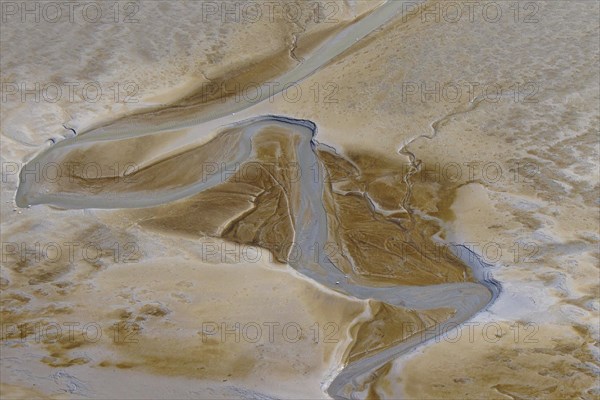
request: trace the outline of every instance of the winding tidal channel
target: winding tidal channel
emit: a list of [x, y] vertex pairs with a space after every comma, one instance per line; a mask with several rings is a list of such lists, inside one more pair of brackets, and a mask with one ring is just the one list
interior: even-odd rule
[[[486, 265], [465, 247], [455, 246], [452, 257], [440, 261], [421, 255], [407, 255], [402, 244], [417, 246], [434, 240], [418, 230], [426, 223], [401, 206], [402, 198], [397, 198], [397, 210], [382, 206], [385, 193], [367, 184], [372, 177], [359, 159], [343, 156], [330, 147], [317, 141], [317, 127], [313, 122], [272, 115], [264, 115], [238, 120], [236, 113], [264, 100], [264, 96], [252, 102], [228, 101], [198, 106], [165, 108], [131, 116], [94, 128], [54, 145], [30, 160], [28, 164], [95, 162], [133, 161], [139, 168], [118, 176], [101, 176], [91, 179], [75, 168], [55, 182], [37, 182], [28, 178], [23, 168], [16, 203], [21, 207], [45, 204], [67, 209], [101, 208], [131, 210], [133, 217], [150, 229], [199, 232], [239, 243], [256, 245], [271, 251], [278, 260], [328, 288], [355, 298], [377, 301], [395, 308], [418, 312], [443, 309], [452, 310], [436, 321], [436, 332], [444, 332], [468, 320], [492, 303], [499, 294], [500, 285], [485, 274]], [[425, 337], [417, 332], [410, 335], [402, 334], [394, 342], [356, 352], [328, 385], [327, 394], [336, 399], [353, 398], [361, 378], [432, 337]], [[391, 0], [345, 29], [316, 51], [310, 58], [280, 78], [280, 88], [305, 78], [401, 11], [404, 2]], [[232, 201], [215, 206], [211, 201], [217, 193], [229, 193]], [[111, 160], [105, 161], [104, 154], [111, 154]], [[251, 165], [253, 174], [245, 173]], [[337, 256], [332, 256], [331, 243]]]

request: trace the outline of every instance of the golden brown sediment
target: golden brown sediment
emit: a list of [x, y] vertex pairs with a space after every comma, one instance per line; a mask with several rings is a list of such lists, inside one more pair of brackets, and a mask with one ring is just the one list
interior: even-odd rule
[[[593, 390], [580, 388], [592, 387], [597, 379], [593, 350], [596, 341], [587, 334], [576, 333], [573, 328], [547, 324], [526, 326], [526, 321], [519, 321], [520, 329], [513, 322], [496, 322], [503, 333], [499, 336], [495, 336], [496, 328], [489, 329], [489, 339], [484, 339], [483, 324], [472, 327], [472, 334], [470, 338], [467, 327], [463, 328], [461, 337], [451, 343], [445, 341], [424, 350], [422, 354], [412, 356], [392, 368], [389, 364], [390, 373], [380, 375], [373, 386], [378, 398], [387, 398], [401, 385], [407, 397], [412, 398], [421, 396], [432, 398], [447, 396], [474, 399], [482, 398], [507, 399], [515, 398], [522, 399], [534, 398], [557, 399], [573, 398], [592, 399], [597, 398]], [[527, 374], [527, 380], [523, 381], [523, 374]], [[570, 380], [568, 385], [565, 381], [566, 376]]]
[[415, 216], [411, 216], [402, 204], [407, 194], [402, 164], [358, 152], [352, 153], [346, 158], [322, 149], [318, 154], [327, 173], [325, 204], [328, 216], [329, 241], [331, 245], [331, 254], [339, 268], [365, 282], [394, 282], [401, 285], [428, 285], [454, 282], [473, 281], [470, 270], [459, 260], [449, 253], [442, 255], [431, 238], [440, 228]]
[[[231, 128], [220, 132], [208, 142], [163, 157], [146, 160], [142, 151], [136, 160], [144, 166], [121, 178], [84, 179], [68, 170], [58, 182], [44, 182], [43, 194], [109, 193], [120, 196], [156, 196], [177, 189], [190, 187], [211, 178], [220, 179], [217, 185], [173, 203], [127, 212], [132, 223], [173, 234], [206, 235], [227, 239], [237, 243], [260, 246], [273, 252], [279, 262], [287, 262], [295, 236], [294, 227], [300, 221], [295, 221], [300, 199], [299, 172], [299, 163], [296, 154], [300, 136], [292, 130], [272, 125], [251, 136], [251, 159], [223, 170], [222, 164], [240, 151], [244, 128]], [[459, 282], [474, 282], [468, 267], [450, 253], [440, 253], [438, 245], [432, 238], [441, 228], [410, 214], [403, 206], [407, 193], [402, 164], [356, 152], [347, 159], [323, 148], [315, 153], [319, 164], [313, 171], [322, 173], [324, 193], [320, 196], [327, 213], [328, 238], [326, 255], [335, 266], [354, 280], [371, 284], [426, 285]], [[144, 142], [145, 136], [112, 142], [101, 142], [99, 146], [65, 147], [56, 163], [63, 164], [100, 161], [108, 165], [124, 164], [126, 152], [111, 150], [111, 145], [120, 148], [122, 142]], [[221, 175], [211, 176], [217, 170], [206, 171], [211, 168], [219, 168]], [[33, 197], [42, 189], [34, 184]], [[115, 154], [115, 159], [107, 158], [104, 154]], [[154, 147], [149, 140], [148, 148]]]
[[[362, 19], [382, 4], [380, 1], [353, 5], [335, 3], [334, 13], [328, 18], [314, 15], [316, 9], [329, 8], [330, 2], [290, 2], [301, 10], [302, 15], [308, 16], [292, 23], [282, 21], [280, 17], [266, 25], [262, 19], [257, 23], [251, 23], [253, 35], [245, 39], [235, 38], [234, 43], [220, 42], [223, 48], [230, 46], [239, 53], [224, 61], [222, 53], [227, 54], [231, 49], [224, 51], [218, 46], [213, 46], [208, 56], [210, 61], [211, 55], [221, 61], [216, 69], [210, 62], [204, 68], [197, 68], [192, 79], [179, 91], [179, 95], [169, 94], [165, 97], [173, 99], [167, 103], [144, 108], [123, 114], [118, 118], [88, 127], [84, 133], [88, 133], [99, 127], [105, 128], [123, 123], [130, 126], [152, 119], [154, 125], [185, 118], [191, 115], [200, 115], [218, 111], [227, 100], [242, 104], [262, 91], [269, 90], [271, 100], [287, 83], [280, 80], [282, 75], [296, 67], [307, 57], [322, 45], [345, 29]], [[282, 35], [274, 38], [270, 31], [274, 24]], [[257, 55], [249, 55], [245, 46], [250, 46], [256, 50]], [[228, 30], [224, 27], [219, 32], [229, 34]], [[265, 82], [269, 88], [259, 89]], [[257, 43], [266, 44], [258, 47]]]
[[[374, 371], [359, 388], [367, 398], [569, 398], [596, 399], [598, 364], [598, 276], [597, 159], [598, 5], [583, 1], [560, 2], [540, 1], [516, 4], [521, 12], [537, 7], [535, 23], [526, 23], [507, 2], [496, 2], [505, 13], [497, 24], [483, 20], [479, 4], [472, 23], [464, 12], [459, 23], [418, 15], [396, 19], [299, 84], [305, 95], [295, 104], [280, 97], [247, 113], [286, 115], [309, 119], [319, 125], [319, 140], [340, 150], [341, 156], [320, 150], [319, 157], [331, 175], [325, 199], [330, 227], [329, 235], [336, 264], [359, 283], [473, 281], [450, 259], [437, 266], [433, 250], [426, 258], [399, 245], [408, 241], [425, 250], [434, 236], [457, 242], [496, 243], [504, 251], [493, 272], [507, 290], [492, 309], [475, 318], [475, 323], [498, 322], [506, 334], [494, 342], [480, 339], [471, 344], [463, 327], [463, 341], [433, 343]], [[142, 264], [124, 264], [107, 253], [94, 262], [79, 259], [69, 264], [65, 253], [56, 264], [10, 255], [2, 266], [0, 281], [3, 322], [21, 324], [25, 335], [38, 323], [98, 320], [107, 333], [116, 321], [125, 330], [141, 326], [141, 346], [104, 342], [14, 343], [22, 331], [3, 331], [3, 368], [1, 396], [31, 399], [60, 391], [64, 396], [91, 397], [75, 384], [68, 386], [56, 373], [65, 371], [98, 388], [106, 381], [104, 398], [174, 396], [159, 388], [198, 388], [196, 393], [177, 392], [175, 396], [239, 398], [267, 395], [298, 398], [324, 396], [318, 387], [351, 349], [373, 348], [375, 336], [367, 335], [368, 327], [394, 327], [405, 319], [425, 318], [421, 312], [341, 297], [307, 282], [281, 263], [247, 264], [230, 255], [201, 253], [203, 246], [225, 247], [224, 232], [237, 243], [269, 243], [272, 234], [292, 236], [281, 188], [271, 187], [268, 179], [225, 183], [168, 205], [136, 210], [60, 210], [42, 206], [17, 211], [11, 200], [18, 182], [11, 176], [2, 186], [2, 242], [93, 241], [110, 247], [109, 239], [140, 244]], [[22, 102], [18, 95], [3, 103], [2, 160], [20, 163], [43, 149], [38, 145], [64, 131], [62, 124], [86, 127], [145, 110], [157, 121], [188, 116], [187, 105], [210, 100], [213, 107], [235, 94], [201, 96], [210, 84], [234, 86], [270, 78], [313, 51], [321, 36], [337, 31], [325, 25], [305, 27], [282, 21], [264, 25], [198, 25], [197, 3], [144, 2], [144, 11], [155, 17], [151, 23], [117, 25], [37, 24], [36, 29], [49, 35], [29, 35], [30, 24], [3, 24], [2, 82], [21, 81], [137, 82], [142, 102], [136, 105], [116, 103], [108, 96], [95, 104], [81, 99], [51, 103]], [[167, 188], [191, 183], [200, 171], [193, 158], [215, 157], [208, 147], [186, 153], [166, 134], [128, 142], [97, 144], [69, 160], [77, 162], [127, 160], [141, 166], [140, 180], [85, 179], [79, 170], [73, 181], [59, 181], [59, 191], [95, 193], [109, 187], [119, 191]], [[212, 370], [195, 370], [191, 356], [202, 357], [197, 346], [199, 320], [286, 320], [290, 315], [305, 326], [337, 320], [346, 340], [337, 347], [301, 341], [298, 346], [207, 345], [206, 350], [232, 362]], [[486, 102], [445, 122], [434, 139], [422, 138], [405, 147], [413, 137], [432, 134], [432, 122], [468, 108], [466, 91], [458, 103], [402, 95], [402, 83], [469, 83], [497, 85], [509, 93], [516, 83], [534, 82], [538, 87], [537, 103], [512, 102], [513, 96]], [[401, 176], [407, 164], [383, 161], [404, 159], [398, 149], [410, 150], [429, 172], [435, 164], [458, 163], [463, 178], [451, 181], [442, 175], [413, 175], [410, 203]], [[500, 181], [468, 177], [465, 162], [496, 162], [505, 173]], [[511, 326], [538, 325], [537, 343], [515, 343]], [[343, 1], [342, 26], [352, 5], [358, 19], [374, 3]], [[379, 244], [381, 229], [400, 238], [378, 249], [360, 247], [363, 240]], [[286, 253], [271, 246], [264, 258], [285, 261]], [[396, 270], [383, 262], [387, 255], [410, 268]], [[161, 113], [156, 103], [175, 103], [181, 106]], [[138, 388], [139, 393], [109, 392], [117, 386]], [[535, 175], [518, 168], [529, 163], [539, 167]], [[233, 392], [228, 387], [251, 387], [255, 392]], [[430, 10], [451, 3], [427, 1]], [[432, 265], [439, 274], [421, 270], [420, 265]], [[330, 103], [325, 85], [336, 87]], [[243, 354], [239, 364], [227, 350]], [[174, 379], [183, 376], [205, 378], [187, 381]], [[320, 97], [313, 97], [313, 87], [321, 88]], [[98, 312], [109, 303], [114, 309]], [[257, 220], [269, 220], [261, 229]]]
[[424, 331], [436, 326], [454, 314], [455, 310], [447, 308], [415, 311], [391, 305], [377, 301], [369, 301], [373, 317], [368, 321], [361, 323], [352, 346], [349, 350], [347, 362], [353, 362], [405, 340], [413, 335], [424, 335]]
[[[356, 153], [349, 159], [329, 151], [299, 148], [313, 145], [287, 125], [262, 121], [221, 131], [213, 138], [194, 147], [186, 146], [180, 153], [170, 152], [162, 160], [150, 151], [148, 161], [141, 154], [139, 160], [144, 166], [122, 179], [88, 179], [90, 185], [81, 185], [78, 178], [66, 174], [61, 180], [71, 185], [68, 191], [59, 184], [47, 183], [44, 190], [61, 195], [70, 196], [77, 193], [103, 196], [107, 193], [118, 195], [152, 196], [193, 185], [206, 177], [203, 168], [220, 160], [236, 159], [235, 153], [251, 145], [249, 158], [217, 179], [215, 185], [196, 194], [167, 204], [144, 208], [107, 211], [104, 219], [142, 228], [149, 233], [180, 240], [224, 239], [229, 242], [266, 249], [271, 252], [277, 262], [294, 264], [289, 245], [295, 242], [300, 208], [318, 207], [323, 200], [329, 225], [328, 238], [342, 249], [336, 254], [330, 254], [333, 246], [328, 247], [327, 259], [347, 276], [348, 282], [367, 282], [373, 286], [420, 286], [474, 281], [466, 265], [456, 258], [444, 259], [426, 253], [421, 246], [434, 247], [432, 225], [417, 235], [410, 233], [424, 223], [418, 218], [406, 218], [406, 212], [393, 210], [393, 205], [402, 203], [408, 191], [393, 189], [403, 183], [403, 176], [397, 173], [398, 165]], [[208, 339], [201, 348], [188, 346], [175, 337], [168, 339], [147, 334], [134, 346], [118, 343], [116, 349], [121, 355], [114, 359], [103, 360], [98, 366], [143, 370], [166, 376], [185, 376], [213, 380], [226, 375], [243, 381], [251, 378], [257, 361], [243, 349], [246, 344], [233, 343], [224, 348], [220, 342]], [[340, 355], [342, 363], [353, 363], [400, 344], [420, 332], [445, 321], [456, 312], [450, 308], [414, 311], [403, 307], [371, 302], [372, 321], [354, 323], [362, 311], [356, 311], [346, 323], [350, 325], [347, 338], [353, 342], [352, 347], [344, 349], [333, 346], [332, 351]], [[104, 328], [130, 333], [144, 328], [151, 321], [171, 318], [171, 307], [146, 303], [136, 314], [130, 307], [117, 310], [117, 320]], [[302, 206], [299, 176], [298, 164], [307, 160], [297, 158], [300, 151], [315, 151], [316, 169], [322, 172], [324, 193], [309, 193], [312, 198]], [[100, 154], [94, 146], [63, 147], [59, 163], [85, 159], [91, 162]], [[52, 345], [44, 362], [53, 367], [86, 364], [91, 360], [67, 353], [63, 354]], [[110, 145], [119, 146], [123, 140], [102, 143], [105, 154], [114, 154], [117, 158], [111, 160], [104, 156], [104, 162], [117, 164], [126, 152], [110, 152]], [[167, 349], [175, 347], [186, 350], [173, 356], [164, 356]], [[403, 329], [412, 324], [419, 325], [412, 333]], [[197, 365], [202, 353], [207, 364]], [[253, 129], [251, 137], [245, 135], [245, 129]], [[403, 245], [410, 246], [415, 252], [407, 252]], [[34, 193], [40, 188], [34, 185], [30, 188]], [[404, 215], [405, 228], [398, 216]], [[217, 359], [219, 368], [211, 367]], [[15, 319], [27, 317], [16, 314]]]
[[3, 398], [10, 399], [27, 399], [38, 400], [55, 399], [66, 398], [61, 396], [50, 396], [40, 391], [32, 389], [17, 385], [13, 385], [5, 383], [0, 383], [0, 394]]
[[[135, 217], [141, 219], [140, 224], [151, 229], [158, 229], [166, 233], [177, 234], [208, 235], [223, 238], [239, 243], [260, 246], [272, 251], [279, 262], [286, 262], [290, 246], [294, 240], [293, 206], [299, 194], [294, 179], [298, 171], [292, 168], [296, 165], [294, 136], [267, 129], [253, 139], [254, 158], [241, 164], [237, 172], [228, 171], [223, 183], [200, 193], [172, 204], [132, 212]], [[193, 150], [200, 160], [207, 154], [215, 154], [228, 148], [235, 149], [236, 143], [223, 143], [219, 136], [209, 143], [218, 142], [220, 147], [205, 150], [205, 145]], [[202, 173], [194, 163], [188, 165], [177, 162], [178, 166], [197, 172], [196, 180]], [[197, 165], [202, 165], [206, 161], [198, 161]], [[224, 132], [223, 136], [229, 136], [230, 132]]]

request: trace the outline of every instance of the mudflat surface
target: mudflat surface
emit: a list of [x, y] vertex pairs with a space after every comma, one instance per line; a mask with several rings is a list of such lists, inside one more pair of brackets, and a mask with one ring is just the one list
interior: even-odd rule
[[2, 267], [0, 271], [2, 330], [2, 397], [11, 398], [584, 398], [598, 397], [598, 239], [599, 5], [591, 2], [500, 2], [470, 5], [461, 2], [341, 1], [268, 3], [142, 1], [104, 6], [102, 24], [79, 12], [53, 21], [41, 2], [39, 21], [3, 3], [2, 46]]

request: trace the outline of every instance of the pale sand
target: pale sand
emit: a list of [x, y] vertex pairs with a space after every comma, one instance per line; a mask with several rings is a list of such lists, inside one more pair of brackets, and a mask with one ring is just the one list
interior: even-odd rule
[[[281, 96], [246, 111], [244, 115], [275, 113], [314, 120], [319, 128], [319, 140], [348, 152], [357, 151], [403, 161], [396, 151], [415, 137], [432, 132], [430, 125], [444, 116], [469, 109], [465, 95], [459, 103], [420, 101], [418, 94], [403, 101], [399, 88], [392, 85], [402, 82], [493, 82], [508, 88], [516, 82], [534, 81], [541, 85], [537, 103], [483, 102], [474, 109], [445, 121], [434, 140], [420, 139], [408, 147], [426, 165], [452, 162], [493, 161], [502, 166], [505, 178], [497, 182], [483, 181], [468, 183], [466, 167], [457, 183], [444, 180], [414, 184], [411, 205], [418, 211], [440, 219], [441, 237], [461, 242], [497, 242], [504, 251], [493, 272], [507, 290], [489, 312], [474, 319], [474, 323], [499, 322], [502, 327], [529, 322], [539, 325], [538, 344], [514, 343], [509, 333], [496, 343], [485, 341], [434, 344], [386, 366], [362, 392], [385, 397], [438, 397], [449, 393], [460, 398], [573, 397], [593, 398], [591, 389], [597, 368], [598, 314], [597, 258], [598, 222], [594, 195], [598, 183], [597, 142], [594, 135], [597, 124], [598, 7], [586, 2], [539, 2], [539, 22], [534, 24], [469, 22], [465, 19], [455, 25], [442, 22], [422, 23], [419, 16], [387, 25], [301, 84], [305, 95], [298, 103], [287, 102]], [[194, 40], [190, 51], [187, 36], [173, 39], [182, 45], [163, 53], [138, 54], [119, 41], [117, 31], [132, 29], [141, 37], [163, 25], [166, 31], [193, 32], [198, 26], [184, 23], [186, 12], [170, 5], [173, 20], [136, 26], [108, 27], [106, 33], [81, 41], [86, 67], [74, 61], [81, 51], [63, 51], [59, 41], [53, 41], [43, 64], [37, 62], [49, 41], [41, 34], [38, 43], [30, 41], [27, 58], [3, 56], [18, 49], [3, 46], [2, 81], [35, 79], [124, 81], [143, 77], [141, 104], [127, 105], [111, 102], [3, 103], [2, 161], [21, 161], [42, 150], [18, 144], [12, 138], [41, 147], [46, 139], [65, 132], [60, 125], [69, 120], [78, 130], [145, 106], [168, 102], [190, 93], [193, 82], [205, 82], [197, 56], [211, 53], [202, 46], [210, 41]], [[106, 323], [113, 320], [99, 315], [99, 304], [113, 304], [120, 285], [141, 277], [118, 273], [147, 265], [113, 264], [109, 258], [98, 266], [81, 263], [48, 276], [35, 265], [21, 273], [2, 265], [3, 310], [19, 310], [27, 320], [46, 313], [38, 308], [46, 302], [68, 303], [76, 319], [86, 323], [92, 317]], [[72, 240], [68, 233], [96, 224], [96, 212], [58, 211], [40, 207], [14, 212], [15, 176], [2, 185], [2, 241]], [[241, 44], [229, 40], [220, 44], [207, 64], [206, 75], [245, 64], [243, 56], [227, 66], [231, 55], [268, 55], [288, 48], [291, 29], [284, 22], [272, 36], [263, 33], [274, 26], [251, 25], [251, 34], [231, 30], [227, 35], [248, 39]], [[51, 394], [69, 390], [69, 380], [35, 357], [48, 354], [43, 347], [31, 353], [14, 373], [3, 360], [2, 390], [21, 398], [33, 396], [28, 371], [34, 371], [41, 381], [33, 390]], [[285, 388], [286, 379], [262, 383], [236, 376], [239, 387], [255, 387], [262, 393], [275, 386], [280, 397], [324, 397], [318, 386], [340, 359], [339, 350], [318, 349], [314, 354], [303, 347], [296, 350], [320, 366], [304, 380]], [[184, 248], [191, 265], [183, 263], [181, 273], [194, 277], [194, 268], [215, 271], [197, 260], [196, 243], [135, 230], [133, 240], [139, 243], [154, 274], [172, 279], [152, 261], [180, 255], [174, 248]], [[150, 366], [127, 369], [132, 387], [119, 395], [191, 397], [199, 394], [165, 391], [163, 383], [185, 388], [191, 381], [146, 374]], [[344, 327], [366, 309], [364, 304], [323, 293], [346, 313]], [[541, 168], [532, 184], [514, 179], [511, 170], [518, 161], [534, 163]], [[116, 379], [109, 366], [83, 371], [88, 363], [65, 370], [80, 369], [104, 390], [115, 389], [99, 383]], [[509, 250], [515, 241], [538, 243], [539, 251], [533, 260], [515, 259]], [[243, 309], [255, 318], [267, 314], [258, 308], [264, 297], [250, 293], [255, 297], [237, 301], [227, 311]], [[194, 380], [205, 397], [234, 397], [237, 393], [216, 382], [214, 386]], [[43, 32], [70, 33], [81, 38], [92, 28], [55, 24], [36, 28]], [[309, 317], [300, 305], [287, 305], [294, 320], [309, 321], [320, 318], [324, 307], [315, 305]], [[337, 84], [336, 103], [325, 103], [322, 91], [316, 102], [310, 87]], [[3, 27], [3, 43], [22, 43], [12, 39], [32, 27], [20, 24]], [[305, 295], [313, 286], [298, 276], [286, 279]], [[169, 295], [161, 284], [149, 282], [153, 300]], [[166, 318], [181, 314], [181, 320], [193, 319], [193, 313], [173, 306]], [[253, 277], [288, 276], [255, 267]], [[289, 298], [286, 285], [272, 303], [283, 304]], [[23, 349], [3, 347], [3, 357], [23, 354]], [[157, 330], [165, 318], [148, 318], [146, 324]], [[140, 363], [137, 357], [120, 351], [114, 356]], [[60, 357], [46, 362], [61, 364], [77, 358]], [[275, 358], [285, 357], [290, 348], [281, 346]], [[198, 296], [194, 289], [181, 289], [183, 296]], [[49, 77], [54, 64], [64, 76]], [[185, 376], [189, 372], [176, 369], [177, 359], [171, 365], [175, 373]], [[101, 362], [102, 351], [90, 355], [93, 362]], [[60, 311], [53, 310], [51, 320], [61, 320]], [[116, 234], [107, 227], [107, 240]], [[193, 283], [203, 285], [203, 276]], [[46, 279], [62, 285], [45, 284]]]

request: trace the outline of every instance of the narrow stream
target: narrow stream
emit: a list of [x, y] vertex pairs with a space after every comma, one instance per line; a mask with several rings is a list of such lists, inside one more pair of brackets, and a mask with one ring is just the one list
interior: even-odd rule
[[[208, 130], [215, 126], [222, 128], [241, 128], [242, 135], [234, 141], [236, 147], [228, 150], [229, 159], [224, 160], [223, 168], [233, 170], [252, 155], [252, 141], [256, 133], [267, 127], [285, 130], [298, 137], [296, 153], [301, 173], [299, 192], [292, 217], [295, 237], [291, 239], [300, 249], [301, 258], [290, 260], [290, 265], [299, 272], [332, 289], [356, 298], [377, 300], [393, 305], [419, 310], [447, 307], [456, 308], [456, 313], [438, 327], [437, 332], [443, 332], [466, 321], [494, 301], [500, 290], [499, 284], [486, 276], [484, 264], [466, 248], [460, 247], [456, 255], [471, 268], [478, 283], [465, 282], [424, 286], [399, 286], [379, 287], [354, 284], [325, 256], [324, 244], [328, 241], [327, 216], [323, 200], [323, 179], [314, 179], [312, 167], [321, 163], [315, 151], [319, 145], [316, 139], [317, 127], [313, 122], [269, 115], [236, 122], [235, 113], [267, 99], [263, 96], [252, 101], [228, 101], [212, 105], [187, 113], [185, 117], [170, 118], [170, 109], [125, 118], [85, 131], [78, 136], [59, 142], [36, 156], [28, 164], [49, 163], [85, 145], [147, 135], [155, 135], [165, 131], [200, 125]], [[21, 178], [16, 197], [17, 204], [21, 207], [39, 204], [47, 204], [69, 209], [94, 208], [108, 208], [112, 209], [149, 207], [169, 203], [201, 192], [221, 183], [219, 175], [171, 190], [164, 190], [145, 195], [130, 192], [114, 193], [72, 193], [52, 192], [41, 188], [24, 174], [27, 166], [21, 172]], [[302, 80], [348, 49], [355, 43], [403, 11], [406, 2], [390, 0], [344, 30], [313, 53], [311, 57], [279, 78], [278, 90]], [[346, 365], [330, 384], [327, 393], [335, 399], [352, 398], [359, 377], [374, 370], [427, 340], [417, 334], [388, 348]]]
[[[295, 201], [292, 218], [295, 237], [290, 239], [298, 248], [300, 257], [290, 259], [290, 266], [314, 280], [334, 290], [356, 298], [377, 300], [393, 305], [419, 310], [447, 307], [455, 308], [456, 312], [451, 318], [438, 326], [436, 332], [443, 332], [464, 322], [493, 302], [498, 295], [500, 288], [497, 282], [486, 277], [484, 264], [464, 246], [456, 253], [472, 270], [479, 283], [464, 282], [423, 286], [398, 286], [380, 287], [361, 285], [352, 282], [327, 258], [324, 246], [328, 242], [327, 216], [323, 201], [325, 177], [314, 179], [314, 166], [321, 163], [315, 151], [319, 145], [315, 138], [317, 131], [316, 125], [310, 121], [292, 119], [276, 116], [261, 116], [231, 125], [223, 132], [231, 132], [231, 127], [241, 132], [239, 140], [231, 141], [237, 148], [226, 151], [231, 157], [222, 164], [221, 169], [232, 172], [251, 157], [253, 138], [264, 129], [276, 129], [297, 136], [296, 154], [300, 169], [299, 193], [289, 201]], [[217, 173], [208, 179], [177, 189], [144, 194], [106, 192], [90, 193], [45, 193], [39, 189], [35, 181], [27, 178], [22, 171], [21, 184], [18, 189], [17, 200], [21, 207], [37, 204], [48, 204], [68, 209], [91, 208], [138, 208], [164, 204], [196, 194], [222, 183]], [[327, 393], [335, 399], [351, 398], [356, 378], [378, 368], [428, 339], [418, 333], [393, 346], [347, 365], [331, 383]], [[34, 159], [31, 163], [48, 163], [60, 158], [59, 154], [75, 151], [83, 145], [72, 137], [52, 147]], [[112, 139], [119, 140], [116, 133]], [[111, 140], [105, 136], [102, 141]]]

